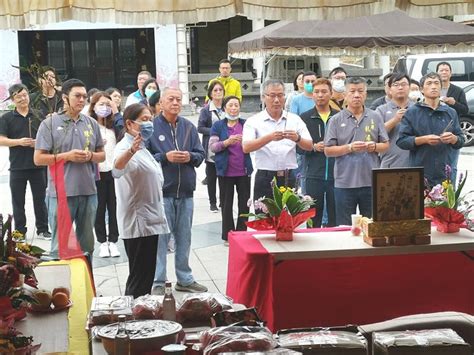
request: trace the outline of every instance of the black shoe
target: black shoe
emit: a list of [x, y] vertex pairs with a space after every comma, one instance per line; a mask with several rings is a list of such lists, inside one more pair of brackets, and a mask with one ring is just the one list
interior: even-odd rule
[[207, 177], [206, 177], [202, 180], [202, 184], [205, 185], [207, 185], [208, 181], [207, 183]]
[[44, 232], [40, 232], [37, 234], [40, 239], [43, 239], [47, 241], [51, 241], [52, 237], [50, 232], [46, 231]]
[[210, 207], [210, 211], [214, 213], [218, 213], [219, 211], [219, 209], [218, 209], [216, 204], [211, 204]]

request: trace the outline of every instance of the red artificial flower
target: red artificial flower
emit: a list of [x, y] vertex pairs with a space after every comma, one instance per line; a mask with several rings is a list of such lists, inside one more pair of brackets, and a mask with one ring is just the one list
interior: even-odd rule
[[274, 217], [269, 217], [262, 219], [250, 221], [247, 221], [246, 224], [249, 227], [256, 230], [288, 230], [293, 231], [297, 227], [309, 219], [315, 216], [316, 212], [317, 211], [313, 208], [299, 213], [292, 217], [286, 209], [281, 212], [280, 216]]
[[453, 232], [458, 231], [460, 226], [464, 223], [465, 219], [464, 215], [456, 210], [450, 208], [438, 206], [439, 207], [425, 207], [425, 216], [432, 219], [432, 220], [441, 232]]
[[275, 228], [274, 223], [274, 218], [272, 217], [267, 217], [267, 218], [256, 220], [251, 221], [247, 221], [245, 222], [247, 226], [253, 229], [258, 230], [271, 230]]

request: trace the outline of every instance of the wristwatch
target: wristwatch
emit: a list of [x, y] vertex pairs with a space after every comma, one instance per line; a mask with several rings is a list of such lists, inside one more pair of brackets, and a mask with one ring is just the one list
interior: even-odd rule
[[295, 140], [296, 143], [300, 142], [301, 138], [301, 136], [298, 132], [297, 134], [297, 140]]

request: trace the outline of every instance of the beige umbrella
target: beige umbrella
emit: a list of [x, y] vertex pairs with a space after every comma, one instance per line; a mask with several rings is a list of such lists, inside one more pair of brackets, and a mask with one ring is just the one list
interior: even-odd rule
[[228, 44], [228, 52], [231, 57], [244, 59], [262, 56], [280, 55], [291, 56], [337, 56], [346, 55], [363, 56], [377, 53], [387, 55], [402, 55], [410, 53], [455, 52], [469, 52], [474, 51], [474, 27], [469, 26], [439, 18], [430, 18], [424, 19], [414, 18], [399, 10], [395, 10], [387, 13], [342, 20], [314, 20], [290, 22], [286, 21], [280, 21], [248, 34], [232, 39]]
[[251, 19], [288, 20], [300, 20], [323, 19], [329, 20], [370, 15], [390, 11], [398, 8], [404, 10], [409, 15], [417, 17], [436, 17], [444, 15], [467, 14], [474, 13], [474, 0], [134, 0], [0, 0], [0, 28], [13, 29], [22, 29], [37, 25], [42, 25], [57, 22], [72, 20], [91, 22], [109, 22], [127, 25], [183, 24], [205, 21], [215, 21], [239, 15], [246, 16]]

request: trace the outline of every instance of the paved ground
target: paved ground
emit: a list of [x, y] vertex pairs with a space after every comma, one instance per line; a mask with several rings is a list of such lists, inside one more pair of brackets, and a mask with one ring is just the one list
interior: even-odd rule
[[[227, 273], [228, 248], [224, 246], [220, 238], [220, 213], [210, 213], [206, 187], [200, 183], [205, 176], [204, 164], [197, 170], [198, 180], [194, 203], [195, 201], [192, 246], [190, 261], [195, 279], [208, 287], [210, 291], [219, 291], [225, 294]], [[128, 265], [122, 242], [119, 241], [122, 257], [101, 259], [96, 254], [93, 261], [95, 281], [98, 295], [114, 295], [123, 294], [128, 273]], [[12, 212], [10, 193], [8, 182], [8, 149], [0, 146], [0, 194], [1, 198], [0, 213], [6, 214]], [[474, 147], [462, 148], [459, 163], [459, 171], [469, 171], [469, 178], [464, 191], [474, 190]], [[33, 206], [29, 188], [26, 203], [28, 226], [28, 240], [45, 249], [49, 249], [49, 242], [35, 238]], [[168, 254], [168, 277], [174, 283], [176, 279], [174, 272], [173, 254]], [[192, 116], [191, 120], [197, 123], [197, 116]], [[98, 253], [98, 243], [96, 249]]]

